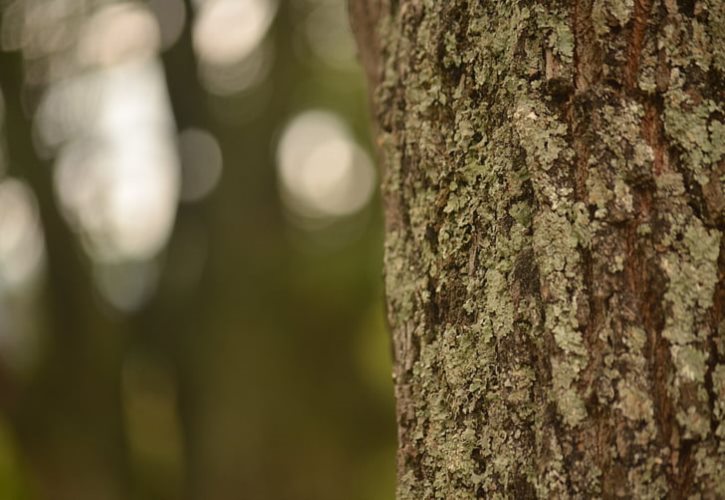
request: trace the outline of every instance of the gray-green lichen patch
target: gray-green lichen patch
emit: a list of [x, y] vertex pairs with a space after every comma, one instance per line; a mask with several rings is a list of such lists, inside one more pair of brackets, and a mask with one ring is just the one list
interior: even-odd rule
[[664, 117], [665, 129], [668, 135], [672, 137], [676, 145], [681, 148], [686, 167], [695, 180], [702, 185], [709, 182], [711, 166], [723, 157], [722, 132], [722, 123], [716, 119], [710, 119], [711, 115], [720, 108], [713, 100], [705, 100], [696, 105], [691, 97], [680, 88], [673, 87], [667, 94], [666, 99], [667, 104]]
[[670, 309], [662, 335], [674, 345], [683, 345], [698, 339], [697, 321], [702, 321], [709, 312], [717, 279], [717, 263], [721, 234], [717, 231], [707, 231], [698, 220], [688, 225], [677, 216], [673, 216], [669, 218], [674, 231], [665, 237], [664, 241], [676, 250], [663, 256], [661, 266], [668, 275], [669, 281], [665, 297]]

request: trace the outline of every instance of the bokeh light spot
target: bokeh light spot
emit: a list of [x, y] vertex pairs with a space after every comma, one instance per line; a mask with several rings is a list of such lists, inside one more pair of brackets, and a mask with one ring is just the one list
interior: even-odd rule
[[221, 96], [229, 96], [240, 93], [261, 83], [268, 75], [272, 65], [274, 50], [273, 42], [264, 42], [258, 46], [244, 59], [234, 64], [226, 65], [216, 65], [204, 60], [200, 61], [199, 66], [200, 80], [207, 91], [213, 94]]
[[274, 47], [271, 41], [263, 42], [277, 9], [277, 0], [206, 0], [199, 3], [198, 13], [193, 32], [195, 50], [199, 59], [199, 67], [200, 79], [206, 90], [213, 94], [227, 96], [239, 93], [260, 83], [267, 75], [271, 66]]
[[282, 197], [288, 207], [299, 215], [315, 218], [344, 216], [353, 214], [363, 208], [369, 200], [374, 190], [375, 172], [368, 155], [352, 138], [345, 124], [334, 114], [324, 111], [307, 111], [294, 118], [286, 127], [279, 142], [277, 153], [277, 163]]
[[249, 55], [261, 41], [270, 25], [276, 10], [276, 3], [272, 0], [205, 0], [200, 6], [194, 29], [194, 43], [198, 54], [204, 61], [216, 65], [229, 65], [239, 62]]
[[94, 274], [96, 285], [105, 300], [118, 310], [127, 313], [139, 310], [155, 290], [159, 274], [158, 264], [153, 260], [146, 260], [142, 261], [129, 261], [113, 264], [97, 264]]
[[163, 248], [174, 220], [179, 186], [178, 158], [172, 140], [172, 125], [163, 83], [163, 73], [151, 59], [115, 66], [100, 73], [98, 105], [94, 108], [84, 105], [82, 91], [72, 93], [80, 102], [67, 102], [58, 108], [90, 109], [92, 113], [92, 126], [71, 138], [63, 145], [56, 165], [55, 178], [56, 188], [66, 214], [84, 237], [87, 249], [95, 259], [106, 262], [151, 258]]
[[30, 189], [21, 181], [12, 178], [8, 178], [0, 182], [0, 291], [12, 290], [25, 284], [32, 278], [42, 263], [44, 252], [44, 243], [34, 195]]
[[157, 21], [147, 7], [137, 3], [121, 3], [105, 6], [92, 16], [87, 23], [79, 42], [79, 57], [82, 63], [89, 65], [109, 66], [134, 58], [146, 58], [154, 56], [161, 45], [161, 36]]
[[180, 198], [184, 201], [191, 202], [200, 200], [209, 194], [219, 181], [222, 171], [222, 154], [220, 146], [214, 136], [203, 130], [191, 128], [183, 131], [179, 134], [179, 149], [181, 157], [182, 177], [182, 182]]

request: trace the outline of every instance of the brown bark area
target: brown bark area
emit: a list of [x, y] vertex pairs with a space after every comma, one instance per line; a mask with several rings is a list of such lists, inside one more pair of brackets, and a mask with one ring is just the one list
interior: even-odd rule
[[387, 234], [385, 266], [388, 315], [393, 335], [399, 435], [398, 494], [404, 498], [725, 498], [725, 390], [723, 214], [723, 99], [725, 12], [722, 2], [657, 0], [580, 0], [569, 2], [377, 1], [351, 0], [351, 15], [370, 85], [382, 165]]

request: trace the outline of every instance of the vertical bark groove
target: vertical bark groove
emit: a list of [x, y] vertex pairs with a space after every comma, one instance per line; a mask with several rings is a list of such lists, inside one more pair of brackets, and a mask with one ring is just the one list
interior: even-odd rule
[[639, 68], [640, 59], [644, 40], [646, 35], [650, 12], [652, 5], [652, 0], [634, 0], [634, 10], [632, 20], [633, 25], [629, 45], [627, 52], [627, 62], [625, 68], [624, 79], [626, 87], [630, 90], [635, 89]]

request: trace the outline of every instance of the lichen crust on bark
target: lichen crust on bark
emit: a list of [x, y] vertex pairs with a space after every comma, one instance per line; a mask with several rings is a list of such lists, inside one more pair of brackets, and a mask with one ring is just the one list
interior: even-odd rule
[[725, 2], [718, 0], [579, 0], [573, 1], [351, 0], [352, 19], [370, 82], [386, 210], [385, 285], [395, 360], [394, 375], [399, 427], [398, 498], [725, 498], [725, 134], [723, 100], [725, 76]]

